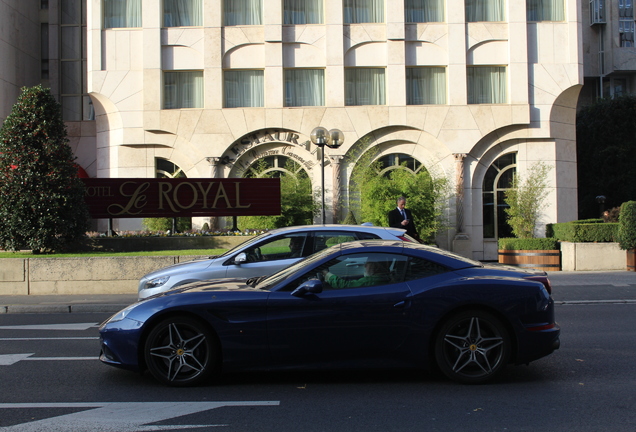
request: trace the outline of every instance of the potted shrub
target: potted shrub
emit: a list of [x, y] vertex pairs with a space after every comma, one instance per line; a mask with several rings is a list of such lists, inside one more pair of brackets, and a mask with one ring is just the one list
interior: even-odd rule
[[508, 216], [507, 222], [511, 227], [516, 238], [505, 238], [499, 239], [499, 246], [498, 255], [500, 263], [544, 270], [557, 271], [561, 269], [561, 258], [557, 240], [553, 238], [535, 238], [536, 226], [542, 210], [546, 207], [545, 200], [547, 193], [547, 175], [551, 168], [543, 163], [539, 162], [529, 168], [527, 178], [522, 180], [515, 174], [510, 188], [505, 193], [505, 202], [509, 207], [505, 210]]
[[521, 267], [537, 269], [545, 271], [559, 271], [561, 268], [561, 254], [559, 248], [559, 242], [554, 238], [501, 238], [498, 242], [499, 247], [498, 253], [499, 263]]
[[627, 271], [636, 271], [636, 201], [628, 201], [621, 205], [617, 238], [620, 248], [627, 251]]

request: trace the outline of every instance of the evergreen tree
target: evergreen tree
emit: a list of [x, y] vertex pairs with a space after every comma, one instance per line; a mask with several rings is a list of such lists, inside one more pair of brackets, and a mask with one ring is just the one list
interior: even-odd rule
[[68, 249], [84, 236], [89, 226], [89, 214], [84, 200], [85, 186], [78, 176], [78, 168], [67, 138], [60, 107], [48, 89], [38, 86], [23, 89], [9, 116], [5, 120], [0, 131], [0, 247], [7, 250], [31, 249], [35, 254]]

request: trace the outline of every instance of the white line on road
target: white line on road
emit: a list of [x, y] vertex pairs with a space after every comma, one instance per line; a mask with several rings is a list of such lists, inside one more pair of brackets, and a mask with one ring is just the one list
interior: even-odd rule
[[4, 326], [0, 326], [0, 330], [63, 330], [82, 331], [97, 327], [100, 325], [97, 323], [68, 323], [66, 324], [56, 324], [34, 325], [24, 325]]
[[150, 424], [223, 407], [240, 406], [279, 406], [281, 401], [241, 401], [229, 402], [149, 402], [143, 403], [125, 402], [103, 403], [50, 403], [8, 403], [0, 404], [0, 409], [70, 408], [87, 408], [87, 410], [31, 422], [0, 428], [0, 432], [47, 432], [51, 431], [116, 432], [151, 431], [209, 427], [229, 426], [224, 424], [190, 425], [159, 425], [144, 426]]
[[37, 341], [60, 340], [98, 340], [100, 337], [45, 337], [31, 338], [23, 337], [25, 338], [17, 337], [15, 338], [0, 338], [0, 341]]
[[86, 357], [32, 357], [35, 353], [26, 353], [24, 354], [12, 354], [0, 355], [0, 366], [10, 366], [18, 362], [23, 361], [76, 361], [97, 360], [100, 358], [96, 356]]

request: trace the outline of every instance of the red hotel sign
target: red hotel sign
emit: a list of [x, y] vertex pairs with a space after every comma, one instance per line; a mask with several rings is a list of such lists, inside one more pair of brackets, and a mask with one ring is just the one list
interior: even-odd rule
[[279, 215], [281, 211], [280, 179], [276, 178], [262, 179], [241, 178], [231, 179], [189, 178], [167, 179], [123, 178], [83, 178], [86, 188], [85, 199], [92, 218], [136, 218], [198, 216], [234, 216], [257, 215]]

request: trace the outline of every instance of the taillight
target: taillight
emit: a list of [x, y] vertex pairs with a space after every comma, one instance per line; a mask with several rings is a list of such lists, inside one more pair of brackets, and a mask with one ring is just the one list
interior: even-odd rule
[[529, 327], [526, 329], [529, 331], [543, 331], [552, 329], [556, 328], [556, 323], [553, 323], [549, 324], [537, 326]]
[[412, 238], [408, 236], [398, 236], [399, 239], [403, 241], [410, 242], [416, 242], [415, 239]]
[[547, 276], [528, 276], [530, 277], [526, 277], [526, 279], [537, 281], [542, 283], [547, 291], [551, 296], [552, 292], [552, 287], [550, 282]]

